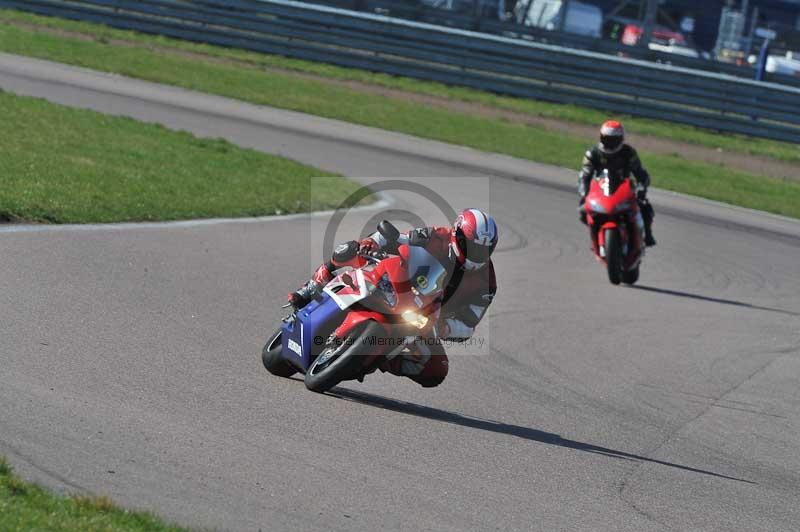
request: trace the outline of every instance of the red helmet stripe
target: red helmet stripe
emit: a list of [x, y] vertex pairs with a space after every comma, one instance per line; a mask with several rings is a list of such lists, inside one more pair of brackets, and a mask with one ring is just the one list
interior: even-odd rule
[[497, 224], [493, 218], [479, 209], [467, 209], [461, 212], [454, 225], [451, 235], [451, 248], [461, 264], [470, 264], [473, 269], [481, 267], [489, 258], [498, 240]]

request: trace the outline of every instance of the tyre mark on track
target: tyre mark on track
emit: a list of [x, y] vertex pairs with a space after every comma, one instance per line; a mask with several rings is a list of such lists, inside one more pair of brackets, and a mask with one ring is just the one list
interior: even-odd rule
[[[777, 418], [787, 419], [788, 416], [746, 408], [745, 406], [749, 406], [755, 408], [759, 408], [757, 404], [727, 399], [720, 399], [710, 396], [677, 390], [666, 390], [658, 386], [645, 383], [637, 383], [636, 386], [644, 387], [661, 393], [667, 396], [679, 397], [686, 396], [683, 400], [689, 403], [740, 411], [743, 412]], [[724, 403], [732, 403], [731, 405], [721, 404]], [[651, 406], [658, 406], [654, 402]], [[733, 406], [738, 404], [743, 406]]]
[[[646, 454], [651, 455], [656, 454], [683, 430], [705, 415], [721, 401], [726, 401], [725, 397], [735, 392], [744, 385], [760, 373], [764, 371], [778, 359], [785, 354], [785, 350], [781, 350], [777, 353], [771, 353], [775, 355], [754, 370], [740, 381], [731, 386], [723, 392], [696, 415], [682, 423], [673, 430], [654, 448]], [[645, 462], [639, 462], [626, 474], [621, 482], [618, 492], [619, 498], [625, 503], [638, 512], [642, 512], [642, 510], [636, 507], [635, 502], [626, 498], [625, 494], [630, 485], [631, 480]], [[728, 477], [721, 475], [722, 477], [730, 479], [737, 480], [751, 484], [758, 485], [758, 482], [747, 480]], [[796, 351], [796, 346], [791, 350]]]
[[[503, 244], [497, 246], [494, 253], [501, 253], [517, 251], [528, 247], [528, 240], [521, 232], [517, 230], [509, 223], [505, 219], [495, 216], [495, 218], [498, 222], [500, 232], [503, 236]], [[506, 235], [506, 231], [510, 233], [512, 238], [510, 243], [506, 244], [508, 238]]]

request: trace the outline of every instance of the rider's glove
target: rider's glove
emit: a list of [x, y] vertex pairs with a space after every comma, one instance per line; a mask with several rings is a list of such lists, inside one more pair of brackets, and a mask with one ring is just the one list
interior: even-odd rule
[[637, 200], [641, 202], [645, 201], [646, 199], [647, 189], [643, 188], [641, 188], [637, 190]]
[[371, 253], [380, 249], [379, 244], [370, 238], [359, 241], [359, 253], [366, 254]]

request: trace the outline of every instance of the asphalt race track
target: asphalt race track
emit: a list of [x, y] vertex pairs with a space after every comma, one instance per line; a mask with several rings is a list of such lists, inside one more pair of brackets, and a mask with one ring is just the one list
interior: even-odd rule
[[[38, 61], [0, 55], [0, 88], [63, 103], [126, 115], [276, 153], [371, 182], [403, 177], [443, 195], [452, 207], [487, 206], [499, 221], [502, 241], [496, 259], [500, 292], [478, 334], [487, 339], [487, 353], [451, 357], [450, 376], [439, 389], [425, 390], [410, 381], [379, 374], [321, 396], [307, 391], [301, 381], [270, 377], [260, 364], [259, 349], [282, 315], [279, 305], [319, 259], [326, 216], [218, 223], [75, 227], [0, 226], [0, 450], [25, 477], [61, 490], [106, 493], [123, 506], [148, 509], [188, 526], [229, 530], [521, 530], [630, 531], [697, 530], [788, 531], [800, 528], [800, 223], [653, 190], [659, 245], [646, 257], [639, 288], [612, 287], [588, 250], [588, 237], [575, 216], [574, 172], [345, 124]], [[413, 192], [392, 192], [391, 210], [413, 212], [427, 223], [445, 222], [437, 206]], [[376, 211], [349, 212], [339, 229], [340, 240], [360, 231]]]

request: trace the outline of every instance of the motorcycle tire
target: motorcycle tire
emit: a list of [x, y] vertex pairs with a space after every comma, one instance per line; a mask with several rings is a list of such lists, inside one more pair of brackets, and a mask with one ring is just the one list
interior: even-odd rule
[[304, 378], [304, 383], [309, 390], [320, 393], [324, 393], [345, 380], [354, 379], [364, 374], [365, 370], [365, 356], [375, 349], [375, 344], [365, 340], [372, 337], [376, 338], [385, 336], [383, 327], [373, 320], [369, 320], [357, 326], [345, 339], [337, 345], [331, 345], [325, 348], [309, 367]]
[[637, 267], [631, 270], [622, 272], [622, 282], [626, 284], [631, 285], [635, 284], [638, 280], [639, 276], [639, 266], [635, 266]]
[[622, 279], [622, 249], [620, 235], [618, 229], [607, 229], [605, 233], [605, 248], [606, 256], [605, 256], [607, 267], [609, 281], [615, 285], [619, 285]]
[[262, 361], [265, 368], [272, 374], [276, 376], [288, 378], [297, 373], [297, 369], [295, 368], [281, 356], [282, 344], [282, 330], [278, 329], [269, 339], [266, 343], [262, 351]]

